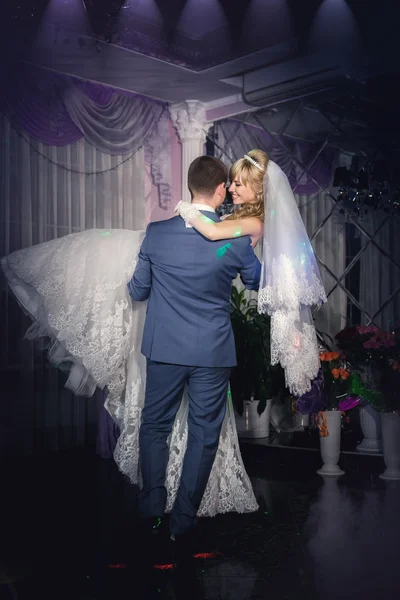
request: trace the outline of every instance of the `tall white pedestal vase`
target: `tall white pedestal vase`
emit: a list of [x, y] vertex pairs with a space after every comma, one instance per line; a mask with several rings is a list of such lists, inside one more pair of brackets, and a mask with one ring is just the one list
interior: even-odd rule
[[[325, 476], [334, 476], [343, 475], [344, 471], [339, 468], [338, 463], [340, 455], [341, 441], [341, 412], [337, 410], [329, 410], [322, 413], [320, 417], [323, 421], [320, 425], [320, 442], [321, 456], [323, 463], [322, 467], [316, 472], [320, 475]], [[328, 434], [324, 436], [323, 434], [326, 429]]]
[[272, 399], [268, 399], [266, 403], [266, 408], [259, 416], [257, 409], [258, 405], [258, 401], [250, 400], [244, 402], [244, 408], [242, 416], [236, 413], [236, 424], [238, 437], [244, 439], [252, 439], [265, 438], [269, 437], [269, 432], [270, 416], [272, 403]]
[[360, 444], [358, 444], [356, 450], [359, 452], [373, 454], [378, 454], [382, 452], [382, 443], [381, 420], [380, 413], [375, 410], [369, 403], [364, 406], [361, 406], [359, 411], [361, 428], [364, 438]]
[[386, 470], [379, 477], [385, 480], [400, 480], [400, 415], [396, 413], [381, 413], [382, 425], [383, 452], [384, 460], [386, 466]]

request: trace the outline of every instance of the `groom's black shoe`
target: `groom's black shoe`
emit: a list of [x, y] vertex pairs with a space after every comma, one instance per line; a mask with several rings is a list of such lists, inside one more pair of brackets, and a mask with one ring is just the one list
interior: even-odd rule
[[141, 519], [141, 528], [143, 543], [141, 560], [145, 562], [149, 565], [162, 564], [168, 563], [171, 558], [170, 541], [168, 533], [168, 525], [167, 521], [164, 517], [159, 516]]
[[155, 536], [165, 535], [167, 531], [166, 522], [164, 517], [160, 516], [153, 517], [142, 519], [142, 523], [143, 529], [145, 533], [150, 535]]

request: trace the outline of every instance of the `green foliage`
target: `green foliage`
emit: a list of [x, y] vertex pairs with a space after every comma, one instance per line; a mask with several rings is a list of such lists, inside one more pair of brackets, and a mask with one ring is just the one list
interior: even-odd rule
[[231, 320], [235, 338], [237, 357], [237, 367], [233, 370], [231, 378], [232, 400], [239, 415], [243, 413], [244, 402], [253, 398], [258, 401], [258, 411], [260, 415], [265, 409], [267, 399], [274, 397], [285, 387], [283, 370], [279, 365], [271, 367], [270, 344], [270, 316], [258, 313], [256, 300], [246, 300], [244, 290], [240, 292], [233, 285], [231, 293]]

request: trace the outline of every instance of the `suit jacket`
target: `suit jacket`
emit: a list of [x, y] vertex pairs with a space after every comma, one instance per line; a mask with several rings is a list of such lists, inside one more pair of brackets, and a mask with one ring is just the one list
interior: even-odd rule
[[[229, 367], [237, 365], [234, 339], [230, 318], [230, 296], [232, 281], [239, 273], [246, 289], [258, 290], [261, 270], [261, 265], [254, 253], [249, 236], [213, 242], [205, 238], [193, 228], [186, 228], [183, 219], [179, 217], [149, 224], [138, 258], [138, 262], [132, 278], [128, 284], [130, 294], [134, 301], [148, 300], [141, 352], [152, 361], [183, 365], [205, 367]], [[215, 213], [203, 211], [213, 221], [221, 220]]]

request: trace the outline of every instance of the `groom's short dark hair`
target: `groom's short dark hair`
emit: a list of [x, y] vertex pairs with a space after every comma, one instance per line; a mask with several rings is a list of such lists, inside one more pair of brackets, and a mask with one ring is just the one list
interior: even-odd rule
[[209, 197], [213, 196], [217, 187], [222, 183], [226, 183], [228, 178], [228, 169], [222, 161], [212, 156], [205, 155], [197, 158], [191, 163], [188, 172], [188, 185], [192, 198], [196, 194]]

